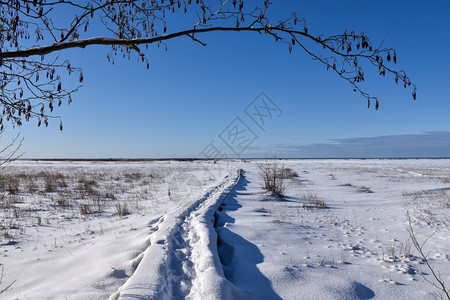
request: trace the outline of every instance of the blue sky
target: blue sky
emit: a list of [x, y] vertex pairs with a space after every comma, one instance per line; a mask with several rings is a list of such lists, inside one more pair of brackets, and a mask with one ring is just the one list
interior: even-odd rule
[[[62, 52], [61, 57], [69, 57], [72, 64], [83, 68], [85, 81], [82, 88], [73, 96], [74, 102], [57, 110], [64, 123], [64, 132], [59, 132], [58, 123], [53, 121], [48, 128], [38, 128], [34, 121], [17, 129], [8, 128], [8, 132], [1, 137], [1, 144], [5, 144], [15, 133], [20, 132], [25, 139], [21, 150], [26, 158], [126, 158], [199, 157], [203, 149], [211, 143], [231, 157], [236, 155], [219, 136], [237, 118], [247, 125], [256, 137], [239, 155], [243, 157], [267, 156], [290, 157], [385, 157], [450, 156], [449, 140], [450, 136], [450, 94], [447, 87], [450, 82], [450, 38], [449, 1], [343, 1], [274, 1], [271, 13], [274, 20], [287, 16], [294, 10], [307, 20], [309, 30], [315, 34], [340, 34], [346, 29], [367, 33], [374, 44], [384, 41], [384, 45], [397, 50], [399, 68], [404, 69], [417, 86], [418, 99], [414, 102], [410, 91], [396, 85], [392, 78], [383, 78], [367, 70], [368, 83], [363, 87], [381, 100], [380, 110], [367, 109], [367, 101], [351, 91], [351, 87], [297, 48], [290, 55], [286, 46], [258, 34], [216, 33], [205, 35], [201, 39], [209, 45], [204, 47], [185, 38], [168, 41], [168, 52], [152, 46], [147, 53], [150, 60], [150, 70], [136, 61], [117, 58], [114, 66], [106, 61], [107, 48], [101, 46]], [[260, 129], [244, 110], [262, 91], [283, 111]]]

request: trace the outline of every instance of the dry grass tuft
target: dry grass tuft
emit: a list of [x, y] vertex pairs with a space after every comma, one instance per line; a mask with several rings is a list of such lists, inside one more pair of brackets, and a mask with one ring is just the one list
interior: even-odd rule
[[303, 205], [302, 205], [304, 209], [310, 210], [313, 209], [323, 209], [328, 208], [327, 204], [317, 196], [317, 195], [310, 192], [309, 193], [303, 196], [302, 197], [304, 201]]

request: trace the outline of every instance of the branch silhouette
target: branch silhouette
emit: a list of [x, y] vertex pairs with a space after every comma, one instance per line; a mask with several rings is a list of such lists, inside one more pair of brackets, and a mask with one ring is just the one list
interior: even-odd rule
[[[220, 0], [210, 1], [194, 0], [96, 0], [88, 1], [15, 0], [1, 2], [0, 18], [2, 22], [0, 26], [0, 103], [3, 107], [0, 117], [0, 130], [3, 126], [4, 119], [15, 126], [34, 118], [38, 120], [38, 125], [47, 125], [50, 118], [62, 119], [53, 115], [54, 107], [71, 102], [73, 94], [81, 87], [84, 77], [81, 69], [73, 66], [68, 59], [62, 59], [64, 50], [99, 45], [110, 46], [105, 58], [113, 64], [117, 55], [130, 59], [133, 54], [149, 68], [148, 51], [139, 47], [154, 44], [167, 48], [166, 41], [184, 37], [202, 45], [208, 45], [200, 39], [207, 34], [219, 34], [223, 32], [250, 32], [271, 38], [286, 45], [289, 53], [298, 48], [305, 52], [311, 59], [316, 60], [331, 70], [350, 85], [352, 89], [366, 99], [369, 107], [373, 101], [377, 110], [379, 106], [379, 100], [365, 91], [361, 85], [365, 80], [366, 66], [376, 70], [380, 76], [391, 75], [396, 83], [412, 88], [412, 97], [416, 100], [416, 88], [404, 71], [396, 69], [397, 57], [395, 49], [373, 45], [367, 35], [346, 30], [341, 34], [327, 36], [311, 34], [304, 18], [298, 18], [295, 12], [283, 20], [270, 20], [268, 12], [272, 4], [268, 0], [260, 1], [253, 7], [248, 8], [244, 0]], [[175, 26], [170, 15], [175, 15], [184, 21]], [[68, 82], [65, 73], [77, 75], [77, 79]], [[168, 28], [180, 26], [186, 28], [168, 33]], [[96, 36], [91, 35], [90, 27], [95, 28]]]

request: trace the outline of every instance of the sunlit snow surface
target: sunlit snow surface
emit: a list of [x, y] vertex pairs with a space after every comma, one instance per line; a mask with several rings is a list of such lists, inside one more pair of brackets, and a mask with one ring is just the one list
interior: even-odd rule
[[4, 272], [0, 290], [13, 282], [9, 290], [0, 295], [2, 299], [124, 299], [219, 299], [432, 299], [440, 292], [424, 279], [434, 280], [409, 239], [407, 216], [408, 211], [419, 242], [434, 234], [425, 246], [432, 265], [450, 287], [450, 160], [287, 160], [279, 161], [295, 175], [285, 179], [289, 186], [283, 199], [268, 195], [262, 189], [263, 183], [258, 171], [259, 161], [232, 161], [86, 162], [16, 161], [1, 170], [0, 185], [1, 196], [0, 259]]

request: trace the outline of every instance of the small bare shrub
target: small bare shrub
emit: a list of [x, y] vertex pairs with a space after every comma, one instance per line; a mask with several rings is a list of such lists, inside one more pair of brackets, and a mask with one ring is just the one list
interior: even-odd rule
[[5, 191], [12, 195], [16, 194], [19, 192], [20, 182], [20, 177], [16, 176], [12, 174], [5, 174], [7, 175], [0, 176], [0, 191]]
[[104, 201], [105, 203], [104, 199], [100, 198], [101, 197], [97, 197], [93, 200], [93, 204], [95, 205], [97, 212], [101, 212], [103, 211]]
[[56, 199], [55, 203], [58, 207], [63, 208], [67, 208], [65, 207], [69, 206], [69, 202], [66, 198], [62, 196], [58, 196]]
[[39, 187], [36, 180], [35, 180], [30, 176], [28, 177], [26, 177], [26, 187], [28, 190], [28, 192], [33, 192], [37, 191]]
[[138, 172], [133, 172], [131, 173], [126, 173], [125, 172], [124, 177], [127, 179], [131, 181], [132, 180], [140, 180], [142, 178], [143, 174]]
[[361, 185], [360, 190], [363, 192], [370, 193], [374, 193], [373, 190], [372, 191], [370, 187], [362, 186]]
[[46, 177], [45, 182], [45, 192], [49, 192], [47, 193], [54, 192], [56, 190], [56, 186], [55, 186], [53, 181], [50, 178]]
[[42, 171], [37, 174], [29, 176], [29, 180], [33, 181], [34, 177], [39, 178], [44, 181], [44, 192], [45, 192], [49, 193], [58, 191], [60, 189], [65, 188], [68, 186], [65, 180], [65, 175], [61, 173], [55, 173], [46, 171]]
[[114, 193], [110, 192], [106, 192], [104, 196], [107, 200], [115, 201], [116, 199], [116, 197]]
[[83, 177], [82, 177], [78, 179], [79, 184], [78, 189], [78, 190], [80, 194], [80, 198], [85, 198], [88, 196], [94, 196], [98, 195], [98, 193], [96, 189], [94, 188], [98, 186], [98, 182], [92, 179], [87, 179]]
[[126, 215], [130, 213], [128, 207], [127, 203], [124, 203], [123, 206], [120, 202], [116, 204], [116, 211], [119, 216], [121, 216]]
[[319, 199], [319, 198], [317, 195], [310, 192], [302, 197], [304, 199], [303, 208], [308, 209], [312, 209], [314, 208], [319, 209], [328, 208], [328, 207], [323, 200]]
[[281, 198], [285, 195], [284, 194], [288, 187], [288, 184], [286, 180], [288, 172], [284, 165], [279, 166], [279, 161], [275, 159], [273, 160], [258, 164], [259, 172], [260, 176], [263, 178], [264, 184], [264, 189], [269, 193], [276, 195]]
[[19, 180], [15, 180], [11, 182], [8, 185], [7, 191], [11, 194], [13, 195], [18, 193], [19, 191]]
[[80, 213], [83, 215], [87, 215], [91, 213], [91, 209], [89, 205], [87, 204], [81, 204], [80, 207]]
[[424, 208], [422, 209], [421, 210], [422, 214], [417, 217], [419, 220], [423, 222], [428, 224], [429, 225], [437, 222], [436, 218], [433, 213], [432, 213], [430, 209]]
[[335, 262], [334, 258], [332, 259], [328, 259], [327, 257], [323, 257], [319, 262], [320, 266], [324, 266], [328, 267], [335, 268], [336, 263]]
[[387, 251], [383, 251], [382, 258], [384, 260], [385, 260], [385, 256], [386, 254], [386, 259], [391, 261], [395, 261], [414, 258], [413, 257], [410, 240], [408, 240], [404, 243], [400, 242], [399, 244], [395, 242], [389, 246], [386, 250]]
[[450, 183], [450, 176], [446, 177], [444, 177], [441, 179], [443, 183]]

